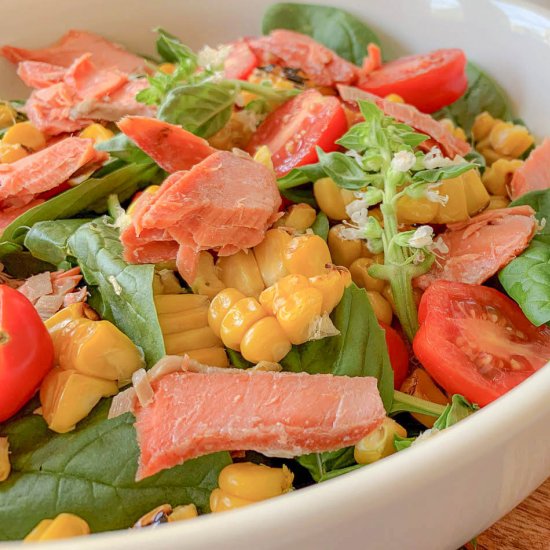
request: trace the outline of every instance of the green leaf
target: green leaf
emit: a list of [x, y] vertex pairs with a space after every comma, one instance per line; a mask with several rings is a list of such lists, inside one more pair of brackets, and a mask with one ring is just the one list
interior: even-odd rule
[[194, 502], [202, 512], [207, 512], [210, 491], [217, 486], [217, 478], [221, 469], [232, 461], [227, 453], [219, 453], [188, 461], [183, 465], [172, 468], [140, 482], [134, 482], [139, 452], [133, 426], [134, 418], [128, 413], [111, 420], [106, 419], [111, 400], [105, 400], [73, 431], [66, 434], [57, 434], [48, 430], [42, 417], [30, 413], [0, 426], [0, 435], [9, 437], [12, 472], [7, 480], [0, 484], [0, 540], [22, 539], [41, 519], [53, 517], [62, 512], [75, 513], [87, 521], [94, 532], [128, 528], [145, 513], [158, 505], [166, 503], [176, 505]]
[[[545, 224], [542, 230], [539, 234], [544, 235], [550, 235], [550, 189], [544, 189], [530, 192], [522, 196], [509, 204], [509, 207], [524, 205], [530, 205], [535, 211], [535, 215], [538, 221]], [[546, 219], [546, 223], [542, 221]]]
[[364, 123], [358, 123], [353, 126], [339, 139], [335, 142], [338, 144], [349, 150], [353, 150], [362, 153], [369, 147], [369, 142], [370, 126]]
[[142, 349], [148, 366], [152, 366], [165, 355], [162, 333], [159, 324], [153, 298], [153, 286], [154, 264], [130, 265], [122, 259], [123, 248], [119, 238], [119, 232], [110, 223], [110, 218], [103, 217], [79, 227], [68, 241], [69, 254], [75, 258], [88, 285], [97, 286], [104, 302], [108, 304], [106, 318], [111, 321], [131, 339], [136, 345]]
[[422, 170], [415, 173], [412, 178], [413, 183], [435, 183], [444, 179], [448, 179], [457, 177], [475, 167], [473, 164], [468, 164], [464, 163], [464, 164], [453, 165], [435, 169], [426, 170]]
[[228, 355], [230, 363], [233, 367], [241, 369], [246, 369], [254, 367], [255, 365], [245, 359], [240, 352], [227, 348], [226, 351]]
[[367, 45], [372, 42], [380, 45], [380, 41], [376, 34], [360, 20], [346, 11], [332, 7], [291, 3], [279, 3], [269, 7], [264, 16], [262, 23], [262, 33], [267, 34], [276, 29], [287, 29], [308, 35], [332, 50], [342, 57], [360, 66], [367, 51]]
[[396, 434], [394, 436], [394, 446], [395, 448], [398, 452], [410, 447], [412, 444], [416, 439], [416, 437], [402, 437]]
[[179, 86], [170, 92], [162, 104], [158, 113], [158, 118], [167, 122], [179, 125], [191, 132], [203, 138], [210, 137], [224, 127], [230, 119], [236, 94], [235, 90], [226, 88], [210, 83], [202, 83], [204, 84]]
[[314, 233], [322, 238], [326, 241], [328, 237], [328, 233], [330, 228], [328, 218], [324, 212], [319, 212], [316, 218], [314, 223], [311, 227]]
[[327, 176], [320, 163], [316, 163], [292, 169], [288, 174], [278, 179], [278, 187], [281, 192], [304, 184], [314, 182], [322, 178]]
[[328, 471], [318, 479], [319, 482], [323, 482], [340, 476], [363, 467], [365, 465], [359, 464], [354, 464], [347, 467], [342, 468]]
[[32, 256], [29, 252], [17, 251], [9, 254], [2, 258], [2, 263], [7, 273], [16, 278], [17, 279], [25, 279], [33, 275], [47, 271], [55, 271], [55, 266], [50, 263], [43, 261]]
[[156, 47], [158, 53], [164, 61], [172, 63], [190, 62], [196, 64], [196, 56], [192, 50], [181, 42], [177, 37], [159, 27], [154, 29], [159, 35], [156, 42]]
[[96, 150], [108, 152], [112, 156], [122, 160], [128, 163], [138, 163], [136, 164], [146, 163], [153, 164], [154, 162], [148, 155], [136, 146], [132, 140], [122, 133], [119, 133], [110, 139], [99, 143], [95, 145]]
[[321, 148], [317, 147], [317, 151], [320, 165], [326, 174], [333, 179], [337, 185], [345, 189], [358, 190], [366, 186], [366, 174], [352, 157], [339, 152], [335, 152], [327, 153], [323, 152]]
[[311, 186], [300, 188], [294, 188], [280, 191], [281, 195], [291, 202], [298, 203], [305, 203], [317, 209], [317, 204], [313, 194], [313, 191]]
[[472, 404], [462, 396], [457, 394], [454, 394], [451, 399], [451, 403], [446, 406], [445, 410], [433, 425], [433, 428], [440, 430], [448, 428], [479, 410], [479, 406], [475, 404]]
[[472, 148], [470, 152], [465, 155], [464, 158], [467, 162], [474, 164], [477, 167], [481, 174], [483, 174], [486, 168], [486, 163], [485, 159], [482, 154], [477, 151], [477, 150]]

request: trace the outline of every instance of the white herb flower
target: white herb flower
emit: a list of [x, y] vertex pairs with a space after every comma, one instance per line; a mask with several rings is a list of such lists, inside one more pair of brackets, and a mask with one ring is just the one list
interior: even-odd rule
[[203, 47], [198, 53], [197, 58], [197, 62], [199, 66], [207, 69], [215, 70], [222, 67], [231, 49], [231, 45], [221, 45], [216, 48], [212, 48], [208, 46]]
[[444, 157], [439, 147], [435, 146], [424, 156], [423, 162], [426, 169], [435, 169], [455, 164], [455, 162], [451, 159]]
[[447, 205], [449, 199], [448, 195], [441, 195], [437, 189], [442, 183], [435, 183], [433, 184], [428, 184], [426, 188], [425, 195], [427, 199], [431, 202], [439, 203], [443, 206]]
[[345, 152], [345, 155], [350, 157], [354, 159], [359, 166], [359, 167], [363, 168], [363, 160], [362, 156], [356, 151], [351, 149]]
[[394, 156], [391, 162], [391, 167], [394, 171], [399, 172], [407, 172], [415, 165], [416, 161], [416, 157], [413, 152], [405, 151], [398, 151]]
[[412, 248], [424, 248], [428, 247], [433, 244], [433, 236], [434, 232], [432, 227], [426, 225], [418, 227], [409, 240], [408, 245]]
[[441, 236], [438, 236], [433, 242], [431, 249], [434, 253], [446, 254], [450, 251], [447, 245]]
[[364, 233], [362, 228], [350, 227], [346, 227], [340, 230], [340, 236], [345, 240], [355, 240], [364, 238]]

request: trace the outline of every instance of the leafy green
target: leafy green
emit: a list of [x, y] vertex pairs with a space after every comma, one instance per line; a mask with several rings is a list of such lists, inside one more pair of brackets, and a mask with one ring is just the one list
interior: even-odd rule
[[325, 240], [327, 240], [328, 236], [329, 228], [329, 223], [328, 218], [324, 212], [319, 212], [316, 218], [314, 223], [311, 228], [315, 234], [319, 236]]
[[281, 192], [300, 186], [304, 184], [314, 182], [322, 178], [327, 176], [320, 163], [316, 163], [299, 167], [293, 169], [287, 174], [278, 179], [278, 187]]
[[181, 63], [189, 60], [194, 61], [196, 66], [196, 57], [193, 51], [187, 46], [182, 43], [179, 39], [162, 28], [159, 27], [153, 30], [158, 33], [156, 44], [156, 48], [158, 53], [165, 62], [174, 63]]
[[152, 164], [155, 162], [147, 154], [137, 147], [132, 140], [122, 133], [119, 133], [110, 139], [96, 144], [95, 148], [98, 150], [107, 152], [112, 156], [122, 160], [127, 163], [134, 163], [138, 164], [147, 163]]
[[454, 394], [451, 399], [451, 403], [447, 405], [444, 411], [434, 423], [433, 428], [440, 430], [446, 429], [474, 413], [480, 408], [477, 404], [472, 404], [462, 396], [457, 394]]
[[[535, 215], [539, 222], [543, 223], [544, 226], [540, 234], [545, 235], [550, 235], [550, 189], [546, 189], [542, 190], [532, 191], [527, 193], [510, 203], [509, 207], [524, 205], [530, 205], [535, 211]], [[542, 221], [546, 219], [546, 223]]]
[[121, 330], [138, 346], [143, 350], [145, 360], [150, 367], [165, 355], [162, 333], [159, 324], [153, 298], [153, 288], [154, 264], [130, 265], [122, 259], [123, 248], [119, 238], [119, 232], [110, 222], [111, 218], [103, 217], [79, 227], [68, 241], [68, 253], [75, 258], [88, 285], [97, 287], [104, 302], [108, 304], [105, 313], [107, 319], [111, 321]]
[[450, 105], [433, 114], [436, 119], [447, 118], [452, 120], [454, 124], [461, 127], [469, 134], [476, 116], [482, 112], [487, 111], [494, 117], [504, 120], [511, 120], [513, 116], [509, 102], [503, 90], [483, 71], [474, 63], [468, 61], [466, 72], [468, 80], [468, 88], [463, 96]]
[[406, 412], [424, 414], [437, 417], [444, 413], [444, 409], [443, 405], [424, 400], [399, 391], [394, 391], [392, 405], [388, 415], [394, 415], [402, 412]]
[[45, 262], [32, 256], [29, 252], [21, 251], [16, 251], [9, 254], [2, 258], [2, 263], [7, 273], [18, 279], [25, 279], [33, 275], [46, 271], [52, 271], [56, 269], [51, 263]]
[[409, 448], [416, 439], [416, 437], [402, 437], [396, 434], [394, 436], [394, 446], [395, 448], [398, 452], [407, 448]]
[[346, 11], [332, 7], [291, 3], [278, 3], [269, 7], [264, 16], [262, 23], [262, 33], [267, 34], [276, 29], [287, 29], [308, 35], [332, 50], [342, 57], [360, 66], [367, 52], [367, 46], [370, 42], [380, 45], [380, 41], [376, 34], [360, 20]]
[[445, 179], [449, 179], [457, 177], [466, 172], [472, 169], [472, 164], [466, 163], [461, 164], [452, 165], [435, 169], [423, 170], [417, 172], [413, 175], [412, 180], [415, 183], [419, 182], [426, 183], [434, 183]]
[[248, 361], [244, 358], [240, 352], [227, 348], [227, 352], [229, 359], [231, 365], [236, 368], [242, 369], [246, 369], [254, 367], [254, 363]]
[[163, 503], [177, 505], [192, 502], [203, 512], [208, 511], [209, 492], [217, 485], [218, 474], [231, 460], [227, 453], [219, 453], [192, 460], [139, 482], [134, 482], [139, 452], [133, 427], [134, 419], [129, 413], [107, 421], [110, 400], [104, 400], [72, 433], [59, 434], [49, 431], [42, 417], [28, 413], [0, 426], [0, 434], [9, 438], [11, 456], [12, 472], [8, 479], [0, 484], [0, 540], [22, 539], [41, 519], [53, 517], [62, 512], [72, 512], [84, 518], [90, 525], [93, 532], [129, 528], [142, 514]]
[[353, 158], [340, 152], [325, 153], [317, 146], [319, 162], [324, 172], [336, 182], [338, 186], [346, 189], [359, 190], [365, 187], [366, 183], [365, 172]]

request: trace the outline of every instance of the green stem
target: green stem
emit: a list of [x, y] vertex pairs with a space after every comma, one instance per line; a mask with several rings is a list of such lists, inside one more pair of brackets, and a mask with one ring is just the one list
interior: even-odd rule
[[390, 284], [398, 318], [405, 333], [408, 339], [412, 342], [418, 329], [418, 321], [417, 310], [415, 301], [410, 273], [409, 264], [396, 270], [395, 276], [390, 280]]
[[393, 415], [402, 412], [407, 412], [423, 414], [438, 417], [445, 411], [446, 407], [447, 406], [438, 404], [418, 398], [402, 392], [395, 390], [392, 405], [388, 415]]

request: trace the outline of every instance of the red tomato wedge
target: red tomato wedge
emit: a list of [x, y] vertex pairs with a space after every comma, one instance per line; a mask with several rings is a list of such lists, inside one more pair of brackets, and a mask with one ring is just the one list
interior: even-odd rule
[[248, 147], [248, 152], [252, 154], [262, 145], [266, 145], [272, 153], [272, 159], [276, 174], [280, 177], [295, 167], [312, 163], [318, 161], [316, 150], [317, 145], [326, 152], [335, 151], [339, 147], [334, 143], [347, 131], [347, 122], [345, 113], [338, 99], [332, 96], [324, 96], [316, 90], [312, 89], [298, 95], [285, 103], [269, 115], [254, 134]]
[[231, 48], [224, 64], [224, 76], [228, 79], [239, 79], [246, 80], [251, 73], [259, 64], [257, 57], [245, 41], [243, 40], [231, 44]]
[[360, 79], [358, 87], [379, 96], [384, 97], [392, 93], [397, 94], [403, 98], [405, 102], [413, 105], [423, 112], [432, 113], [452, 103], [465, 93], [468, 83], [465, 71], [466, 63], [466, 58], [463, 51], [459, 49], [441, 49], [429, 53], [404, 57], [385, 64], [377, 70], [371, 72]]
[[496, 290], [488, 287], [444, 281], [436, 281], [423, 294], [419, 309], [420, 328], [414, 339], [413, 348], [416, 355], [429, 374], [450, 394], [458, 393], [481, 406], [487, 405], [526, 379], [550, 360], [550, 328], [533, 326], [515, 302]]
[[397, 331], [390, 326], [380, 321], [378, 322], [385, 332], [385, 338], [391, 365], [394, 372], [394, 387], [397, 391], [400, 388], [408, 374], [409, 360], [409, 353], [406, 344]]

